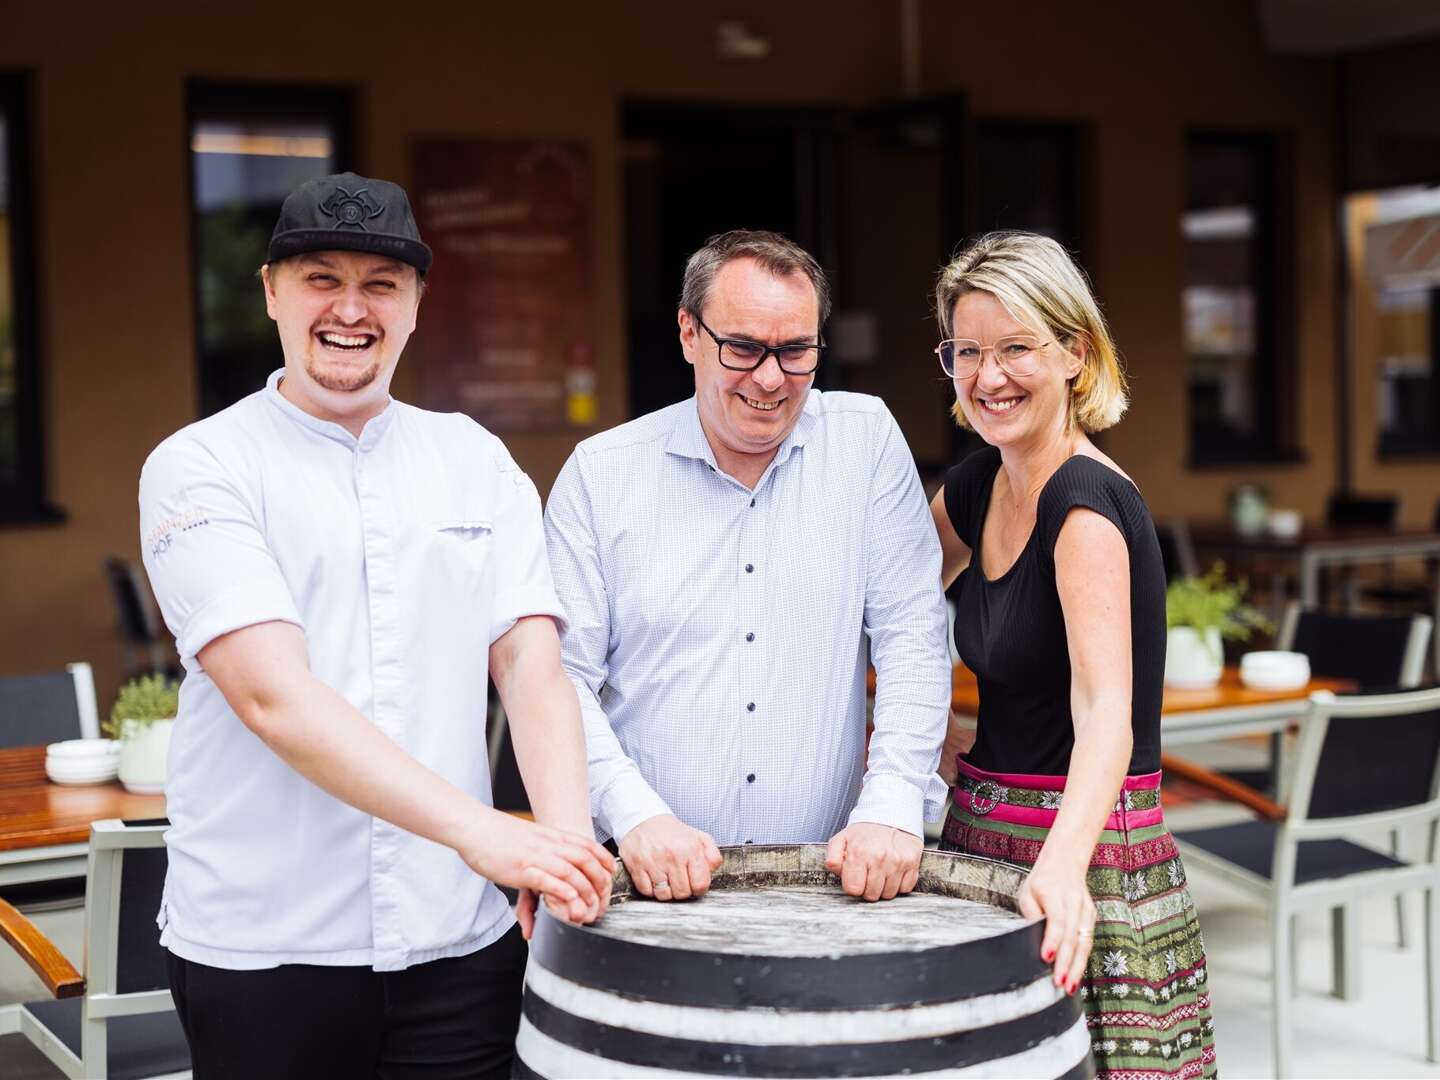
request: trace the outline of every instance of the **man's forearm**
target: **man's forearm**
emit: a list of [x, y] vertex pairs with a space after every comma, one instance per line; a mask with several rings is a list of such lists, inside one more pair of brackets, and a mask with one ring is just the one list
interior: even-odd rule
[[305, 670], [285, 680], [281, 686], [238, 709], [245, 723], [289, 766], [332, 795], [362, 811], [445, 846], [459, 849], [465, 828], [473, 829], [477, 819], [495, 811], [415, 760], [334, 690]]
[[586, 747], [575, 690], [558, 665], [519, 692], [516, 700], [505, 705], [510, 716], [510, 732], [519, 770], [537, 821], [572, 832], [593, 835], [586, 778]]

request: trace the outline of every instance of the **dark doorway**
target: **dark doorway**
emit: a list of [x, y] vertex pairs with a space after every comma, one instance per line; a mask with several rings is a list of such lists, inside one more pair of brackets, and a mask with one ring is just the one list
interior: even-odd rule
[[732, 228], [770, 229], [784, 233], [808, 249], [830, 270], [828, 166], [834, 121], [831, 109], [794, 109], [634, 101], [622, 106], [630, 416], [639, 416], [692, 395], [693, 375], [680, 354], [676, 312], [685, 259], [710, 236]]
[[857, 110], [633, 101], [623, 105], [626, 283], [629, 338], [630, 416], [638, 416], [692, 395], [693, 376], [678, 350], [676, 308], [685, 259], [712, 234], [738, 226], [783, 231], [813, 253], [832, 277], [836, 308], [825, 333], [831, 349], [815, 380], [820, 389], [850, 389], [879, 395], [889, 403], [923, 469], [937, 467], [948, 455], [947, 385], [939, 385], [930, 354], [934, 336], [927, 298], [938, 262], [961, 240], [966, 225], [965, 112], [962, 98], [948, 96]]

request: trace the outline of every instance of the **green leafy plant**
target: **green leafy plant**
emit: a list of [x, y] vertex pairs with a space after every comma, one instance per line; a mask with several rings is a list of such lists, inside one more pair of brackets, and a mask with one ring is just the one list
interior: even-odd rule
[[1192, 627], [1203, 637], [1209, 628], [1217, 629], [1223, 639], [1246, 641], [1254, 631], [1273, 632], [1272, 624], [1260, 611], [1245, 602], [1247, 582], [1226, 582], [1223, 563], [1215, 563], [1203, 577], [1179, 578], [1168, 586], [1166, 594], [1167, 628]]
[[122, 688], [107, 720], [102, 726], [103, 733], [109, 738], [116, 739], [124, 737], [126, 727], [144, 728], [160, 720], [175, 718], [178, 706], [179, 684], [158, 674], [134, 678]]

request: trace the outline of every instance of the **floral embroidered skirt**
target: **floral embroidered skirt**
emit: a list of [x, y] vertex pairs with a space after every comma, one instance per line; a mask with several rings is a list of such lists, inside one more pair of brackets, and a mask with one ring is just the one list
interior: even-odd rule
[[[1079, 990], [1090, 1030], [1097, 1075], [1115, 1080], [1150, 1080], [1167, 1076], [1184, 1080], [1217, 1076], [1214, 1035], [1202, 936], [1176, 845], [1162, 818], [1158, 774], [1129, 777], [1096, 847], [1088, 874], [1088, 885], [1098, 911], [1093, 946]], [[1001, 860], [1028, 870], [1038, 855], [1062, 800], [1065, 777], [992, 773], [974, 768], [962, 759], [940, 849]]]

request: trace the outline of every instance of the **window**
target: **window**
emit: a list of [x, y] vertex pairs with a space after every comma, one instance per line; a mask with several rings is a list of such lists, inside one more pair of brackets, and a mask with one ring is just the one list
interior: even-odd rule
[[1372, 380], [1380, 458], [1440, 457], [1440, 187], [1407, 187], [1351, 194], [1345, 201], [1349, 265], [1353, 358], [1360, 380]]
[[1295, 458], [1294, 375], [1288, 352], [1293, 340], [1280, 279], [1277, 203], [1277, 141], [1266, 135], [1195, 133], [1186, 138], [1186, 202], [1181, 222], [1185, 254], [1185, 280], [1182, 303], [1187, 368], [1191, 464], [1201, 465], [1281, 461]]
[[63, 520], [63, 515], [45, 502], [42, 424], [41, 368], [36, 329], [35, 277], [33, 250], [34, 211], [31, 197], [28, 116], [28, 81], [25, 76], [0, 74], [0, 522], [21, 523]]
[[269, 239], [285, 195], [307, 179], [353, 168], [348, 90], [191, 82], [188, 88], [195, 304], [201, 416], [210, 415], [260, 388], [268, 374], [283, 362], [276, 332], [265, 311], [256, 272], [265, 260]]

